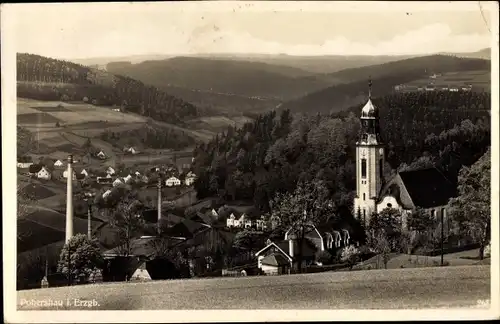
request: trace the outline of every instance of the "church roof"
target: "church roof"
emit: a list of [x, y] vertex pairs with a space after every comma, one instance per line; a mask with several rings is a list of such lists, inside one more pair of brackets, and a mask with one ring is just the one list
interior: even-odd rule
[[378, 110], [376, 106], [372, 103], [371, 99], [369, 99], [362, 109], [361, 116], [361, 118], [377, 118], [378, 116]]
[[403, 183], [415, 206], [423, 208], [428, 208], [446, 205], [449, 199], [456, 196], [457, 192], [455, 185], [446, 178], [438, 169], [433, 167], [425, 169], [401, 172], [399, 174]]

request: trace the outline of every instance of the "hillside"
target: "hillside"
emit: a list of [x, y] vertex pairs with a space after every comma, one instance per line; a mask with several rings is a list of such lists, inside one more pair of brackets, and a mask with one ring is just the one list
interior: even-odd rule
[[107, 69], [110, 73], [122, 74], [160, 88], [171, 86], [190, 89], [209, 91], [213, 93], [235, 95], [282, 100], [299, 97], [304, 94], [328, 86], [323, 81], [312, 78], [302, 78], [312, 74], [297, 68], [256, 62], [190, 57], [176, 57], [171, 59], [156, 61], [147, 61], [137, 64], [126, 64], [122, 62], [118, 64], [108, 64]]
[[130, 78], [112, 74], [73, 63], [31, 54], [17, 53], [17, 75], [18, 87], [17, 91], [18, 97], [42, 100], [87, 102], [97, 106], [118, 106], [128, 111], [165, 122], [180, 123], [187, 118], [193, 118], [199, 116], [198, 108], [178, 98], [172, 96], [152, 86], [147, 86], [141, 82]]
[[[222, 193], [227, 200], [250, 199], [262, 210], [269, 210], [269, 200], [278, 192], [289, 192], [294, 190], [298, 180], [324, 181], [329, 189], [338, 208], [351, 206], [355, 187], [355, 145], [358, 135], [360, 106], [354, 106], [342, 114], [332, 115], [293, 116], [287, 109], [278, 114], [274, 111], [261, 116], [253, 123], [248, 123], [241, 129], [228, 131], [207, 144], [198, 146], [195, 152], [195, 172], [200, 176], [195, 186], [200, 199]], [[449, 172], [450, 178], [456, 177], [456, 173], [462, 164], [470, 165], [482, 155], [490, 144], [490, 127], [489, 112], [491, 105], [489, 94], [469, 92], [418, 92], [389, 95], [373, 101], [380, 109], [382, 138], [386, 144], [387, 160], [386, 177], [390, 176], [391, 169], [406, 167], [414, 168], [430, 163], [438, 164]]]
[[331, 74], [323, 75], [325, 79], [338, 80], [342, 83], [309, 94], [301, 98], [286, 102], [279, 108], [289, 109], [293, 112], [308, 112], [312, 113], [321, 112], [340, 111], [363, 101], [367, 94], [367, 82], [371, 75], [373, 83], [373, 93], [377, 96], [383, 96], [394, 91], [394, 86], [411, 82], [418, 79], [427, 78], [434, 73], [480, 70], [490, 70], [490, 61], [485, 60], [460, 58], [452, 56], [435, 55], [408, 59], [399, 61], [353, 69], [347, 69]]

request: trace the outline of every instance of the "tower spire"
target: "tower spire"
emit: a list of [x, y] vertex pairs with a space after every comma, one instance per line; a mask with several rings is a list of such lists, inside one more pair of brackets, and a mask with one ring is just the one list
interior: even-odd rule
[[369, 89], [368, 96], [370, 100], [371, 98], [371, 89], [372, 85], [371, 76], [369, 76], [368, 89], [369, 87], [368, 91]]

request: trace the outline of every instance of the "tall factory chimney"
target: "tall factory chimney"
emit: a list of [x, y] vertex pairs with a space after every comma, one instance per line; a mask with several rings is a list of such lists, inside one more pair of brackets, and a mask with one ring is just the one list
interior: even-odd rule
[[158, 234], [161, 234], [161, 222], [162, 202], [161, 194], [162, 184], [162, 179], [161, 175], [158, 179], [158, 185], [157, 183], [158, 190], [157, 213], [158, 211], [157, 218], [157, 226]]
[[69, 154], [68, 158], [67, 175], [67, 191], [66, 214], [66, 234], [65, 241], [67, 244], [69, 240], [73, 235], [73, 181], [73, 171], [72, 166], [73, 160], [73, 156]]

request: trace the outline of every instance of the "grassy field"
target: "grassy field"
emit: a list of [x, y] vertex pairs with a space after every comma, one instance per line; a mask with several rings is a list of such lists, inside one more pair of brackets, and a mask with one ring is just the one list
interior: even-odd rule
[[434, 79], [429, 78], [423, 79], [415, 80], [406, 84], [408, 86], [425, 86], [433, 82], [435, 86], [440, 87], [460, 87], [471, 84], [473, 91], [491, 91], [491, 82], [490, 71], [485, 71], [479, 70], [477, 71], [470, 71], [452, 72], [444, 73]]
[[[387, 266], [388, 269], [408, 268], [414, 268], [439, 266], [441, 261], [441, 256], [425, 256], [419, 255], [397, 254], [391, 254]], [[479, 254], [479, 249], [474, 249], [457, 253], [447, 254], [444, 255], [444, 262], [450, 266], [460, 266], [484, 264], [485, 263], [475, 259]], [[364, 270], [385, 268], [381, 257], [375, 256], [355, 266], [354, 269], [360, 269]]]
[[211, 116], [209, 117], [202, 117], [191, 120], [188, 122], [190, 127], [197, 130], [202, 130], [209, 131], [214, 133], [224, 131], [230, 126], [240, 128], [246, 123], [253, 120], [249, 118], [244, 116], [235, 116], [230, 118], [223, 116]]
[[235, 278], [222, 278], [116, 283], [30, 290], [17, 292], [18, 310], [39, 309], [71, 309], [75, 310], [79, 307], [72, 304], [61, 307], [33, 306], [26, 304], [26, 300], [72, 300], [76, 298], [87, 300], [95, 300], [96, 304], [91, 310], [117, 310], [220, 309], [392, 309], [415, 308], [475, 307], [480, 300], [490, 300], [490, 266], [467, 266], [465, 267], [451, 267], [337, 272], [276, 276], [255, 276]]

